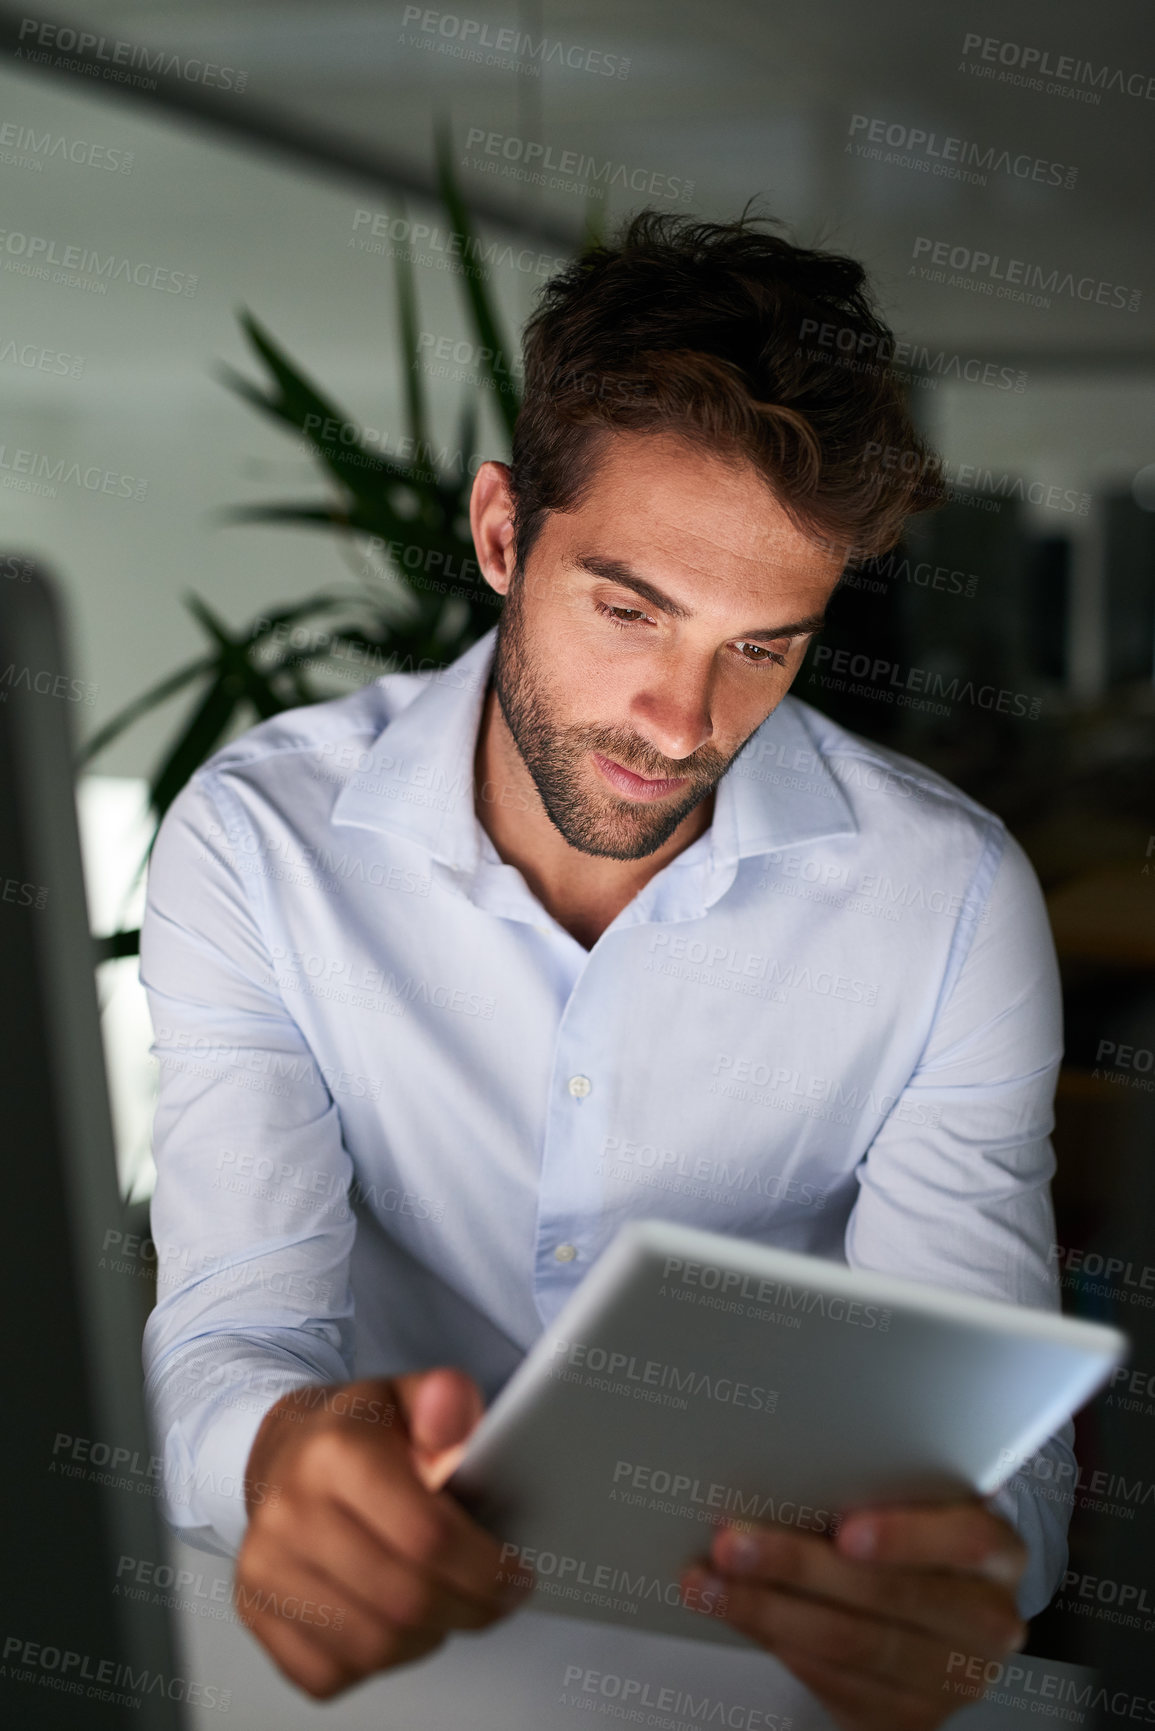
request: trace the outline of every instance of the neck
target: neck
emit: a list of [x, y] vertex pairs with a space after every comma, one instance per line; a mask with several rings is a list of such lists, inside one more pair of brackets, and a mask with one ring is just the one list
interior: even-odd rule
[[713, 793], [701, 801], [657, 851], [638, 860], [619, 860], [588, 854], [570, 845], [552, 823], [507, 724], [491, 684], [483, 704], [475, 761], [476, 815], [502, 861], [517, 868], [536, 897], [558, 923], [588, 949], [649, 880], [708, 828], [713, 815]]

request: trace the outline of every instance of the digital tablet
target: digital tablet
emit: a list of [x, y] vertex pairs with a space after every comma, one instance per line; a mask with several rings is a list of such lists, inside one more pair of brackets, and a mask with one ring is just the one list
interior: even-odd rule
[[740, 1645], [744, 1639], [719, 1620], [684, 1605], [678, 1577], [688, 1562], [708, 1551], [713, 1526], [724, 1520], [782, 1524], [818, 1534], [835, 1530], [841, 1512], [858, 1505], [991, 1494], [1099, 1388], [1127, 1350], [1127, 1336], [1109, 1327], [869, 1272], [655, 1219], [624, 1227], [488, 1409], [446, 1486], [498, 1538], [511, 1573], [524, 1561], [536, 1568], [536, 1609]]

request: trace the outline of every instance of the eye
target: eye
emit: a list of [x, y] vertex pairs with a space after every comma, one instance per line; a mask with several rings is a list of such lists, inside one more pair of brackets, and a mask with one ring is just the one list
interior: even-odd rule
[[650, 618], [640, 609], [623, 605], [608, 605], [597, 600], [594, 607], [615, 626], [625, 628]]
[[741, 640], [735, 645], [743, 659], [755, 666], [772, 664], [781, 666], [786, 664], [787, 654], [774, 651], [763, 645]]

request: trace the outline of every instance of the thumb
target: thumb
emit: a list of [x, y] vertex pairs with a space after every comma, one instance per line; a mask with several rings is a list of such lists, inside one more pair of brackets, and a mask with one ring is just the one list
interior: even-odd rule
[[463, 1444], [482, 1416], [484, 1405], [479, 1386], [464, 1372], [447, 1367], [396, 1377], [394, 1383], [408, 1431], [410, 1443], [420, 1465], [432, 1467], [435, 1461], [441, 1463], [438, 1482], [453, 1469], [443, 1458], [452, 1450], [455, 1465]]

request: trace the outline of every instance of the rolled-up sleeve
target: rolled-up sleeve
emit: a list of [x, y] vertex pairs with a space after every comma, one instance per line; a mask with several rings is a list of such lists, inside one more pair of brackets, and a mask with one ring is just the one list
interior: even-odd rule
[[352, 1170], [334, 1103], [309, 1046], [281, 998], [261, 921], [259, 860], [241, 803], [212, 768], [198, 773], [169, 808], [153, 850], [141, 944], [141, 977], [148, 996], [160, 1074], [154, 1134], [157, 1181], [151, 1210], [159, 1295], [143, 1338], [146, 1386], [163, 1460], [165, 1516], [196, 1544], [229, 1552], [238, 1548], [246, 1523], [243, 1481], [248, 1452], [263, 1415], [278, 1397], [300, 1385], [346, 1379], [351, 1374], [352, 1310], [348, 1274], [355, 1224], [347, 1199]]
[[[928, 1038], [908, 1086], [892, 1108], [859, 1169], [859, 1193], [846, 1230], [848, 1263], [1037, 1308], [1059, 1309], [1059, 1287], [1047, 1256], [1055, 1234], [1049, 1184], [1056, 1166], [1051, 1145], [1054, 1088], [1062, 1053], [1061, 1000], [1057, 965], [1043, 898], [1035, 874], [1017, 842], [993, 825], [960, 919]], [[1015, 1526], [1030, 1550], [1030, 1564], [1018, 1596], [1021, 1614], [1033, 1616], [1049, 1602], [1064, 1568], [1074, 1478], [1073, 1425], [1067, 1424], [992, 1500], [992, 1506]]]

